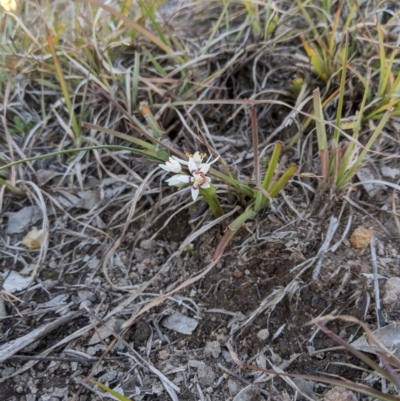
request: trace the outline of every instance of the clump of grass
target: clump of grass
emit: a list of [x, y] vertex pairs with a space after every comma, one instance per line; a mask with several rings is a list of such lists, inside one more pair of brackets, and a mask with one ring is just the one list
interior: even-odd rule
[[393, 112], [392, 108], [388, 109], [373, 132], [365, 146], [361, 149], [358, 139], [364, 114], [365, 102], [367, 98], [368, 91], [366, 91], [361, 107], [356, 120], [352, 124], [352, 129], [353, 133], [349, 142], [340, 142], [337, 135], [331, 140], [331, 151], [329, 151], [327, 136], [319, 91], [317, 88], [313, 93], [314, 105], [314, 111], [316, 119], [316, 126], [322, 178], [321, 183], [321, 187], [342, 191], [346, 188], [361, 167], [367, 153], [375, 143]]

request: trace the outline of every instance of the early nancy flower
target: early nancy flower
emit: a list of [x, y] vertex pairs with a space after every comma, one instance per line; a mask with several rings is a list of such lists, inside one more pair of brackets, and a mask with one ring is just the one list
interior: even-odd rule
[[212, 163], [214, 163], [217, 159], [210, 163], [201, 163], [205, 155], [197, 152], [193, 155], [189, 155], [189, 160], [185, 161], [173, 156], [169, 158], [165, 165], [158, 165], [166, 171], [171, 171], [177, 173], [181, 171], [181, 164], [187, 166], [191, 175], [177, 174], [167, 180], [170, 186], [180, 186], [187, 183], [191, 183], [192, 185], [191, 191], [193, 200], [197, 199], [199, 192], [199, 188], [209, 188], [210, 186], [211, 178], [206, 176]]
[[164, 164], [159, 164], [159, 168], [160, 167], [166, 171], [170, 172], [179, 173], [182, 169], [181, 165], [179, 161], [170, 157], [167, 162], [166, 160], [165, 166]]

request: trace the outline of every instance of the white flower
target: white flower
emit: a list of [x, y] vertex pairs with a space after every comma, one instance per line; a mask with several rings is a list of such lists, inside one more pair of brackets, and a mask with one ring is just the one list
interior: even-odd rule
[[169, 160], [165, 165], [158, 165], [166, 171], [181, 172], [181, 164], [187, 166], [191, 175], [177, 174], [166, 180], [170, 186], [180, 186], [184, 184], [191, 183], [192, 185], [191, 192], [193, 200], [197, 199], [199, 192], [199, 188], [209, 188], [210, 186], [211, 178], [206, 176], [210, 168], [211, 164], [215, 162], [218, 158], [210, 163], [201, 163], [205, 155], [197, 152], [193, 155], [189, 155], [189, 160], [185, 161], [173, 156]]
[[17, 4], [15, 0], [0, 0], [0, 5], [6, 12], [15, 11], [17, 7]]
[[159, 164], [159, 167], [165, 170], [165, 171], [177, 173], [181, 172], [182, 168], [180, 162], [170, 157], [168, 161], [166, 161], [165, 165], [163, 164]]

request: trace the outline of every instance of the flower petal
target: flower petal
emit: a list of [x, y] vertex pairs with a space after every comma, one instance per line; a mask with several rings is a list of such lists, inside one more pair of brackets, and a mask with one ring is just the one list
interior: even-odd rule
[[179, 173], [182, 169], [181, 164], [177, 161], [171, 158], [168, 159], [170, 160], [166, 162], [166, 164], [170, 169], [172, 172]]
[[208, 170], [209, 171], [211, 164], [207, 164], [205, 163], [200, 166], [200, 170], [198, 170], [204, 174], [207, 174]]
[[211, 180], [204, 182], [200, 187], [204, 189], [210, 188], [210, 182]]
[[202, 162], [203, 158], [200, 154], [200, 152], [198, 151], [196, 152], [195, 152], [193, 156], [192, 157], [192, 158], [196, 164], [197, 169], [199, 168]]
[[158, 164], [159, 167], [166, 171], [170, 172], [170, 170], [168, 166], [164, 164]]
[[177, 174], [179, 175], [175, 175], [165, 181], [171, 186], [178, 186], [183, 184], [184, 183], [189, 183], [191, 178], [190, 176], [185, 175], [181, 175]]
[[219, 156], [214, 159], [214, 160], [210, 162], [211, 156], [210, 157], [207, 161], [206, 163], [208, 164], [212, 164], [216, 162], [219, 158], [221, 156], [217, 155]]
[[173, 159], [183, 165], [187, 166], [188, 164], [188, 162], [184, 160], [177, 158], [179, 157], [173, 156], [172, 155], [172, 159]]
[[198, 168], [196, 163], [195, 160], [191, 157], [190, 156], [188, 163], [189, 170], [192, 175], [195, 170], [196, 172]]
[[194, 201], [196, 200], [199, 194], [199, 192], [198, 188], [192, 187], [191, 190], [192, 197]]

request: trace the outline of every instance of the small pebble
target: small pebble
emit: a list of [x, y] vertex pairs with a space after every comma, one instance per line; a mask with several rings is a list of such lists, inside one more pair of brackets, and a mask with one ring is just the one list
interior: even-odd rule
[[233, 360], [229, 351], [225, 350], [222, 350], [222, 355], [226, 362], [231, 363], [233, 362]]
[[271, 362], [276, 365], [280, 365], [278, 364], [282, 363], [282, 358], [277, 354], [273, 354], [271, 357]]
[[324, 399], [324, 401], [357, 401], [357, 398], [353, 392], [349, 390], [347, 390], [341, 387], [335, 386], [325, 394]]
[[188, 360], [188, 366], [195, 368], [199, 368], [200, 366], [204, 365], [204, 362], [196, 360]]
[[203, 364], [201, 365], [200, 365], [197, 372], [198, 376], [199, 383], [205, 386], [211, 386], [213, 383], [215, 378], [215, 374], [212, 369], [208, 366], [204, 364]]
[[269, 330], [267, 329], [264, 329], [260, 330], [257, 334], [257, 336], [259, 339], [264, 341], [268, 339], [269, 335]]
[[229, 391], [231, 396], [235, 396], [239, 391], [239, 389], [238, 385], [235, 381], [231, 380], [228, 380], [228, 385]]
[[360, 226], [355, 229], [350, 238], [350, 242], [353, 247], [353, 248], [363, 250], [367, 248], [369, 246], [373, 232], [373, 231], [366, 228], [362, 226]]
[[150, 250], [152, 249], [156, 250], [157, 248], [157, 242], [154, 240], [151, 239], [141, 240], [139, 247], [145, 250]]
[[389, 305], [394, 303], [399, 300], [400, 296], [400, 278], [398, 277], [392, 277], [386, 281], [384, 288], [384, 292], [385, 294], [382, 300], [384, 304]]
[[233, 273], [233, 276], [236, 278], [242, 278], [243, 276], [243, 272], [239, 271], [241, 270], [235, 269]]
[[158, 357], [161, 360], [167, 360], [170, 356], [170, 352], [169, 354], [168, 350], [165, 349], [160, 351], [159, 350]]
[[217, 341], [210, 341], [206, 343], [205, 352], [206, 355], [211, 355], [215, 358], [218, 358], [221, 353], [221, 347], [219, 342]]

